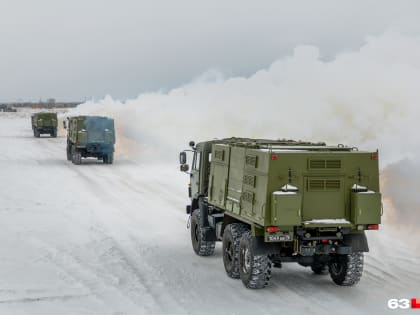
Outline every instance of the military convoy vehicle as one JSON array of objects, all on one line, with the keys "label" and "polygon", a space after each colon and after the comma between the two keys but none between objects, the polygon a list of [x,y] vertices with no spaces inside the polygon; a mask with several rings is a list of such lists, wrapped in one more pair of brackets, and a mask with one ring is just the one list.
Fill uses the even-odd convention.
[{"label": "military convoy vehicle", "polygon": [[87,157],[95,157],[99,160],[103,160],[104,164],[112,164],[114,159],[114,151],[115,137],[114,120],[110,118],[97,116],[77,116],[75,117],[68,118],[68,124],[64,123],[64,127],[68,128],[67,143],[67,160],[71,161],[75,164],[80,165],[82,161],[81,159]]},{"label": "military convoy vehicle", "polygon": [[39,112],[32,115],[31,118],[32,127],[34,136],[39,138],[41,134],[50,134],[51,137],[57,137],[57,115],[56,113],[46,112]]},{"label": "military convoy vehicle", "polygon": [[[278,141],[234,138],[197,143],[190,142],[191,149],[180,152],[180,169],[190,175],[189,195],[191,202],[186,208],[190,220],[192,248],[198,256],[208,256],[214,253],[216,241],[222,241],[223,262],[227,275],[232,278],[240,278],[247,288],[258,289],[265,287],[269,282],[272,267],[281,267],[282,263],[296,262],[303,266],[310,267],[315,274],[329,274],[336,285],[349,286],[356,284],[361,279],[363,268],[363,253],[369,251],[365,230],[378,230],[381,221],[382,207],[379,185],[378,152],[367,152],[341,145],[329,147],[325,144],[286,140]],[[187,162],[187,151],[192,158],[191,171]]]}]

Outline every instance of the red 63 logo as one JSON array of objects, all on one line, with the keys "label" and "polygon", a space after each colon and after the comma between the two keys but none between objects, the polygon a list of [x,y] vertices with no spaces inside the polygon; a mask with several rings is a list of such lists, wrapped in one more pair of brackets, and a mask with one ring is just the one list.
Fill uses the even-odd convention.
[{"label": "red 63 logo", "polygon": [[404,298],[400,298],[402,299],[389,299],[387,304],[389,309],[410,309],[408,308],[417,309],[415,308],[420,309],[420,298],[414,298],[410,299]]}]

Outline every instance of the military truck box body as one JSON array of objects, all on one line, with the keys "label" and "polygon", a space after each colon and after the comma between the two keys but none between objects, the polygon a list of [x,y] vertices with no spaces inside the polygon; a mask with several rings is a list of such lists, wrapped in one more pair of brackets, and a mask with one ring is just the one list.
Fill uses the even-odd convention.
[{"label": "military truck box body", "polygon": [[49,134],[53,137],[57,137],[57,115],[56,113],[44,112],[39,112],[41,113],[36,113],[31,116],[31,121],[32,127],[34,134],[34,136],[39,137],[41,133],[42,134]]},{"label": "military truck box body", "polygon": [[69,118],[68,123],[67,154],[69,159],[74,154],[80,154],[80,157],[95,157],[99,159],[103,159],[105,163],[112,163],[113,159],[114,146],[115,142],[115,137],[114,120],[110,118],[97,116],[78,116]]},{"label": "military truck box body", "polygon": [[[363,253],[369,251],[365,230],[377,230],[381,221],[382,209],[379,179],[378,151],[359,151],[355,148],[289,140],[269,140],[238,138],[229,138],[198,143],[190,142],[191,149],[180,152],[180,170],[190,174],[189,195],[192,203],[187,206],[187,213],[191,215],[191,243],[196,254],[202,256],[213,255],[216,241],[222,241],[222,252],[225,269],[229,277],[240,278],[247,288],[261,289],[269,282],[271,266],[280,267],[285,262],[296,262],[304,266],[310,266],[315,274],[324,274],[327,270],[337,285],[355,285],[361,278],[363,267]],[[193,154],[191,171],[187,162],[187,151]]]},{"label": "military truck box body", "polygon": [[[350,149],[338,148],[316,147],[265,146],[264,148],[252,148],[215,143],[212,147],[208,194],[208,202],[231,215],[262,227],[273,226],[281,227],[279,234],[286,232],[292,237],[295,226],[309,227],[346,226],[354,228],[358,225],[379,224],[381,217],[381,196],[379,189],[378,152],[361,152]],[[265,233],[267,237],[271,233]]]}]

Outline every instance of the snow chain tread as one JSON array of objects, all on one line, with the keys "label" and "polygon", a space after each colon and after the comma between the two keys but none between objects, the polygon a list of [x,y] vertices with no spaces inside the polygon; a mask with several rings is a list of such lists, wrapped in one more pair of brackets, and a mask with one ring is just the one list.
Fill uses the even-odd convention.
[{"label": "snow chain tread", "polygon": [[344,286],[351,286],[357,284],[360,280],[363,270],[363,264],[364,258],[362,252],[355,252],[349,255],[345,255],[343,258],[344,262],[344,278],[340,277],[342,279],[335,279],[331,274],[331,276],[335,283]]},{"label": "snow chain tread", "polygon": [[233,239],[233,245],[235,250],[234,253],[234,259],[235,265],[233,269],[229,275],[231,278],[238,279],[240,278],[239,267],[239,247],[240,241],[242,236],[248,229],[247,225],[240,223],[232,223],[227,226],[227,229],[229,229],[232,235]]},{"label": "snow chain tread", "polygon": [[[245,284],[246,287],[252,289],[259,289],[263,288],[267,286],[271,277],[271,273],[272,263],[270,257],[267,255],[253,255],[251,263],[252,267],[252,273],[249,282]],[[250,230],[246,230],[242,236],[242,238],[247,238],[249,243],[252,244],[252,239],[253,237]]]}]

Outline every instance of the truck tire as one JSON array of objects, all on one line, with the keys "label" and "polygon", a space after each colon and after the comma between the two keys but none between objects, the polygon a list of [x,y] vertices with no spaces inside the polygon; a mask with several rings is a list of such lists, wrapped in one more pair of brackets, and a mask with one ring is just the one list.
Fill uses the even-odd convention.
[{"label": "truck tire", "polygon": [[56,138],[57,136],[57,130],[55,129],[50,133],[51,137]]},{"label": "truck tire", "polygon": [[229,277],[236,279],[240,278],[239,267],[239,244],[243,233],[248,230],[246,224],[236,223],[231,223],[233,224],[228,224],[225,228],[223,236],[223,243],[222,247],[223,257],[223,261],[226,272]]},{"label": "truck tire", "polygon": [[239,258],[239,265],[240,277],[245,287],[252,289],[261,289],[265,287],[269,282],[271,275],[271,270],[272,264],[271,260],[269,256],[265,254],[256,254],[254,245],[255,241],[254,237],[251,235],[251,231],[248,230],[243,233],[240,243]]},{"label": "truck tire", "polygon": [[80,165],[81,163],[81,152],[75,151],[74,153],[73,151],[72,158],[72,163],[76,165]]},{"label": "truck tire", "polygon": [[40,132],[36,129],[34,129],[34,136],[39,138],[40,136]]},{"label": "truck tire", "polygon": [[214,254],[215,245],[215,241],[203,241],[203,231],[200,225],[200,210],[198,209],[193,212],[191,219],[191,234],[192,246],[195,253],[200,256],[209,256]]},{"label": "truck tire", "polygon": [[113,153],[110,153],[106,155],[103,158],[103,162],[106,164],[113,164]]},{"label": "truck tire", "polygon": [[346,286],[350,286],[354,285],[359,282],[362,275],[363,269],[363,252],[355,252],[348,255],[338,255],[331,261],[329,265],[329,269],[330,275],[332,279],[337,285]]}]

